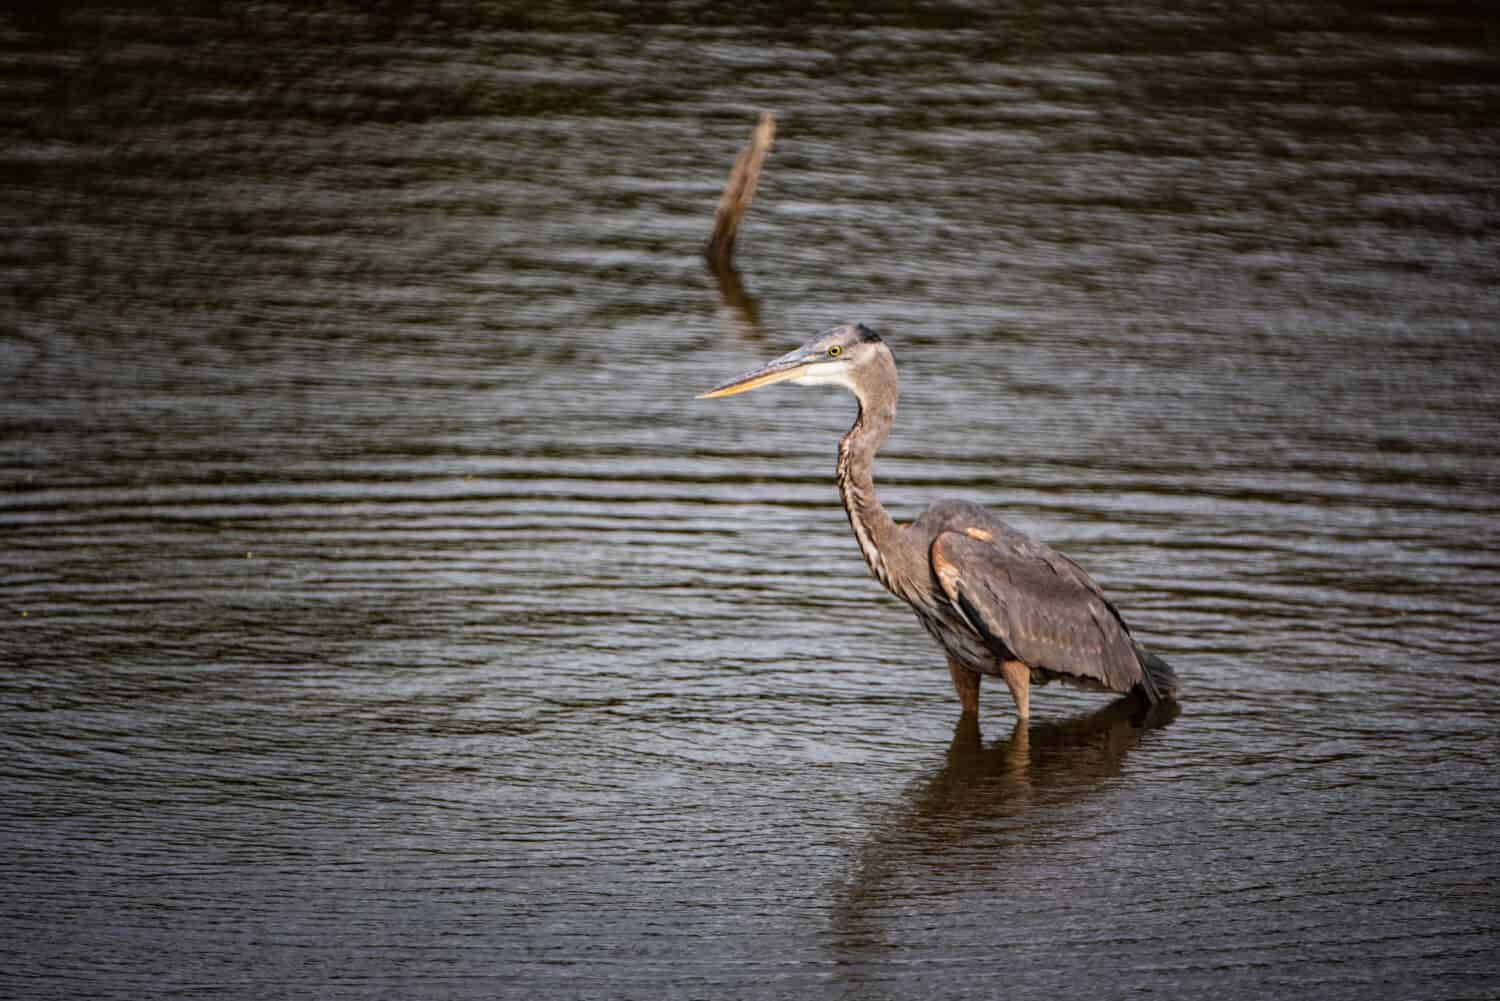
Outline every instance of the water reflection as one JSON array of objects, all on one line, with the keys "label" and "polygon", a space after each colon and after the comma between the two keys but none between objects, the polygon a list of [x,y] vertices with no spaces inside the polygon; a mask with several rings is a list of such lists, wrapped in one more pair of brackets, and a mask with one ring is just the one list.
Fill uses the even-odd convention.
[{"label": "water reflection", "polygon": [[1175,700],[1154,704],[1127,695],[1092,713],[1056,721],[1026,723],[1018,720],[1008,737],[986,745],[974,716],[960,717],[943,762],[931,776],[917,783],[886,823],[876,826],[859,857],[834,921],[838,942],[849,952],[884,951],[894,946],[881,931],[886,919],[899,913],[904,902],[917,896],[968,889],[1011,868],[1028,866],[1055,838],[1068,836],[1068,825],[1079,823],[1079,812],[1069,808],[1100,791],[1121,775],[1126,758],[1149,733],[1169,726],[1181,712]]},{"label": "water reflection", "polygon": [[720,302],[727,314],[728,332],[735,337],[752,342],[764,340],[764,332],[761,327],[759,302],[745,289],[738,270],[731,266],[722,267],[709,263],[708,270],[715,282]]},{"label": "water reflection", "polygon": [[1064,791],[1072,795],[1085,795],[1099,784],[1119,776],[1126,755],[1136,748],[1145,733],[1168,725],[1179,716],[1180,706],[1175,700],[1152,704],[1127,695],[1095,712],[1063,720],[1031,723],[1018,720],[1008,737],[985,746],[975,716],[962,716],[956,726],[944,766],[913,795],[916,816],[930,820],[978,819],[1021,812],[1040,799],[1056,804]]}]

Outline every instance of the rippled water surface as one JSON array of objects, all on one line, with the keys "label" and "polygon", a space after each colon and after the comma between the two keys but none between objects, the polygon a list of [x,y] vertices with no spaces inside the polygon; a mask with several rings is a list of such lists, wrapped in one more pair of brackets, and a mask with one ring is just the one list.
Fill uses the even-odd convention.
[{"label": "rippled water surface", "polygon": [[[1117,995],[1486,998],[1498,994],[1500,743],[1500,24],[1461,5],[1021,5],[709,11],[665,2],[590,14],[474,3],[439,8],[183,5],[172,15],[86,4],[0,12],[0,193],[7,233],[0,268],[0,994],[21,997],[1108,997]],[[1021,728],[1000,685],[986,688],[981,724],[961,723],[942,657],[906,610],[868,578],[832,485],[834,447],[854,408],[839,392],[785,387],[704,403],[695,393],[844,319],[884,332],[902,366],[903,408],[877,472],[885,503],[905,519],[940,495],[978,500],[1087,565],[1186,684],[1180,703],[1154,709],[1046,687]],[[779,114],[779,134],[736,258],[755,314],[726,305],[699,256],[726,171],[762,108]]]}]

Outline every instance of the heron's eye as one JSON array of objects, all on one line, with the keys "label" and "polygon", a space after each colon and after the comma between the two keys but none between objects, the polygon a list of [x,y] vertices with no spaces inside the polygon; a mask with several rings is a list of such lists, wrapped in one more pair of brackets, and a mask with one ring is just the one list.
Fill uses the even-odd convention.
[{"label": "heron's eye", "polygon": [[837,357],[841,355],[842,351],[842,346],[834,344],[828,348],[828,355],[831,357]]}]

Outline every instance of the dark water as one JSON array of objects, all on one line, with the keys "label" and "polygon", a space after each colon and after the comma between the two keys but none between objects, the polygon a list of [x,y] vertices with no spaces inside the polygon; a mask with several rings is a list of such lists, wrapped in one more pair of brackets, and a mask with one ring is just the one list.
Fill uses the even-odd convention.
[{"label": "dark water", "polygon": [[[636,5],[591,15],[502,5],[177,7],[24,5],[0,14],[0,289],[0,994],[18,997],[1120,997],[1488,998],[1500,995],[1500,778],[1500,24],[1476,5],[1162,4],[898,8]],[[903,410],[878,472],[887,504],[904,518],[942,494],[983,501],[1086,564],[1187,683],[1181,703],[1149,714],[1084,692],[1039,690],[1030,727],[1015,729],[1004,691],[986,690],[982,733],[961,726],[941,657],[911,616],[869,580],[831,486],[834,444],[853,411],[835,392],[783,388],[708,404],[697,392],[846,318],[881,328],[903,366]],[[781,130],[737,257],[764,331],[722,304],[698,257],[725,173],[760,109],[778,112]]]}]

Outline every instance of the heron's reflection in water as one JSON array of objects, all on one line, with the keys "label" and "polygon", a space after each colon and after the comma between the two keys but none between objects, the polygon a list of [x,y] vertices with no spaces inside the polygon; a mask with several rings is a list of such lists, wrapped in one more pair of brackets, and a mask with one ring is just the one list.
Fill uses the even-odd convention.
[{"label": "heron's reflection in water", "polygon": [[[1034,863],[1032,848],[1065,831],[1078,803],[1102,792],[1122,771],[1125,759],[1150,732],[1168,726],[1180,712],[1173,699],[1151,705],[1137,696],[1126,696],[1093,713],[1053,722],[1017,722],[1007,738],[985,744],[974,715],[961,716],[943,763],[931,776],[918,781],[884,824],[879,824],[862,850],[835,907],[834,930],[841,951],[858,953],[887,948],[880,930],[923,898],[936,898],[1009,870],[1005,867]],[[922,907],[941,907],[929,899]]]},{"label": "heron's reflection in water", "polygon": [[985,746],[975,716],[966,714],[960,718],[943,767],[913,794],[917,817],[933,819],[1012,814],[1041,798],[1054,803],[1072,793],[1082,794],[1120,773],[1124,759],[1146,732],[1166,726],[1179,714],[1178,703],[1170,700],[1153,705],[1133,696],[1118,699],[1094,713],[1063,720],[1027,724],[1019,720],[1007,738]]}]

